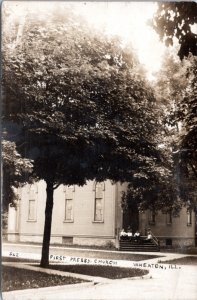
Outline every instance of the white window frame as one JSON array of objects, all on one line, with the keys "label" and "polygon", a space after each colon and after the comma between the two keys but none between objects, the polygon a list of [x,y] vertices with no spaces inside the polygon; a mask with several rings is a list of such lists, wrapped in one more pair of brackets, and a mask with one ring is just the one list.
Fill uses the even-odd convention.
[{"label": "white window frame", "polygon": [[[104,199],[105,183],[103,182],[94,182],[93,188],[94,194],[94,202],[93,219],[93,223],[104,223]],[[102,218],[99,220],[96,219],[96,212],[97,206],[96,208],[97,202],[96,204],[97,200],[101,200],[101,209],[102,213],[101,214]],[[96,192],[97,194],[97,184],[101,184],[102,186],[101,185],[102,193],[102,197],[97,197]]]},{"label": "white window frame", "polygon": [[[64,221],[62,222],[69,223],[73,223],[74,221],[74,198],[75,186],[73,185],[71,186],[64,186],[65,198],[65,202],[64,217]],[[67,219],[67,213],[66,215],[67,211],[67,201],[72,201],[72,206],[71,219]]]},{"label": "white window frame", "polygon": [[192,226],[192,211],[193,210],[189,209],[187,211],[187,226]]},{"label": "white window frame", "polygon": [[[66,222],[72,222],[74,221],[73,212],[74,214],[73,204],[74,200],[73,202],[73,198],[66,198],[65,201],[65,205],[64,220]],[[71,202],[71,210],[70,215],[71,213],[71,218],[67,218],[67,209],[68,201]]]},{"label": "white window frame", "polygon": [[[33,184],[28,185],[27,191],[28,195],[28,207],[27,218],[27,222],[37,222],[37,207],[38,191],[38,185],[37,183],[33,183]],[[30,202],[33,201],[34,201],[34,217],[32,218],[30,218]]]},{"label": "white window frame", "polygon": [[[36,203],[36,199],[32,199],[34,198],[30,199],[29,198],[28,207],[28,217],[27,221],[30,222],[36,222],[37,220],[37,210]],[[31,205],[30,207],[30,202],[34,202],[34,211],[33,216],[31,219],[30,216],[31,214],[30,213]]]}]

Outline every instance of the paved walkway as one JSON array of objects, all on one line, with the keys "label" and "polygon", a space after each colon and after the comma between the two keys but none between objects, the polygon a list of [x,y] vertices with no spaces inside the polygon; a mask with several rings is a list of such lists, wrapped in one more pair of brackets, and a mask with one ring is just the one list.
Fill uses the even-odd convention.
[{"label": "paved walkway", "polygon": [[[178,266],[175,270],[174,266],[166,264],[166,269],[155,268],[154,264],[158,264],[158,258],[137,262],[148,265],[150,273],[143,278],[130,279],[132,278],[112,280],[96,277],[74,274],[75,277],[91,280],[93,282],[70,285],[18,291],[6,292],[3,293],[3,300],[73,300],[112,300],[150,300],[197,300],[197,266]],[[165,257],[159,258],[160,262],[167,260],[183,257],[188,255],[178,254],[160,253],[158,254]],[[25,268],[36,268],[25,265]],[[58,275],[60,271],[56,271]]]}]

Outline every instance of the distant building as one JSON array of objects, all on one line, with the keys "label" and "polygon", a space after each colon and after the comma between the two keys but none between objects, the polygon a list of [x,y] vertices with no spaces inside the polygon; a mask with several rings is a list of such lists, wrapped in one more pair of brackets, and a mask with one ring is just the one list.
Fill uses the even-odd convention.
[{"label": "distant building", "polygon": [[[174,217],[170,213],[166,214],[159,212],[155,213],[151,211],[140,212],[129,209],[125,212],[122,211],[121,204],[121,200],[122,192],[126,190],[126,184],[121,185],[120,183],[113,184],[109,180],[99,183],[89,181],[88,184],[82,187],[76,186],[59,186],[54,192],[54,203],[52,221],[51,240],[51,244],[66,244],[97,245],[99,246],[112,244],[118,248],[119,246],[119,235],[121,228],[130,226],[134,230],[139,229],[142,235],[146,235],[148,227],[160,241],[160,245],[170,247],[194,246],[196,234],[196,216],[194,211],[183,208],[178,216]],[[18,203],[17,208],[9,207],[8,222],[8,241],[37,242],[42,242],[44,226],[46,195],[46,185],[44,181],[40,181],[31,185],[26,185],[18,190]]]}]

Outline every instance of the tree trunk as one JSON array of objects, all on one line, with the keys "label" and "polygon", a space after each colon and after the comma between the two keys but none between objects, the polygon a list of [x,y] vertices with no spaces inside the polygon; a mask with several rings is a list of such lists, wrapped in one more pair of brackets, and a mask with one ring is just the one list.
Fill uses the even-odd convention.
[{"label": "tree trunk", "polygon": [[42,249],[42,253],[40,265],[41,267],[46,268],[49,264],[49,251],[51,232],[52,217],[53,203],[53,190],[54,192],[53,186],[53,182],[49,182],[51,181],[45,183],[47,183],[46,191],[47,195],[46,201],[45,216],[44,234],[43,239]]}]

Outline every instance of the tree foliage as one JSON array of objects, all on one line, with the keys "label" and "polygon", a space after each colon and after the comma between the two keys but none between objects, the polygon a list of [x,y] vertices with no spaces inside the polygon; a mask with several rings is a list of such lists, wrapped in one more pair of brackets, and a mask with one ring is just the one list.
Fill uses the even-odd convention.
[{"label": "tree foliage", "polygon": [[33,166],[31,161],[25,158],[22,158],[20,154],[17,152],[15,143],[3,139],[2,144],[2,151],[3,173],[3,196],[2,200],[3,208],[4,211],[7,211],[8,207],[8,204],[11,203],[12,205],[16,205],[16,196],[14,190],[14,188],[18,188],[20,185],[25,183],[29,181],[29,178],[32,171]]},{"label": "tree foliage", "polygon": [[[158,4],[158,9],[155,15],[153,26],[167,46],[175,44],[175,38],[177,38],[180,45],[180,48],[178,54],[182,61],[184,57],[188,57],[188,59],[176,64],[172,61],[171,65],[168,63],[168,70],[164,68],[164,71],[169,79],[163,81],[163,90],[171,109],[168,109],[168,125],[178,127],[179,124],[182,128],[173,135],[173,148],[174,172],[177,179],[177,184],[179,187],[179,193],[182,199],[186,201],[189,199],[194,199],[196,194],[197,157],[196,150],[196,142],[197,138],[196,131],[196,115],[197,111],[196,86],[196,66],[197,44],[197,36],[193,30],[197,22],[197,3],[193,2],[170,2]],[[172,76],[170,76],[169,70],[173,71]],[[171,87],[166,94],[166,88]],[[172,70],[174,66],[176,69]]]},{"label": "tree foliage", "polygon": [[197,87],[196,83],[197,71],[197,60],[194,56],[190,58],[190,63],[187,70],[188,82],[183,98],[179,100],[178,106],[177,113],[171,115],[171,119],[182,123],[182,131],[180,135],[180,148],[182,160],[184,160],[187,164],[187,171],[188,175],[193,173],[193,176],[197,177]]},{"label": "tree foliage", "polygon": [[101,181],[108,179],[115,181],[128,182],[137,177],[143,178],[149,178],[149,184],[154,172],[154,178],[167,174],[167,164],[163,155],[157,146],[160,138],[159,130],[162,126],[159,117],[159,109],[151,88],[136,72],[136,60],[132,52],[127,49],[122,49],[117,39],[108,39],[100,33],[93,32],[70,12],[69,14],[49,16],[47,20],[32,17],[28,17],[22,29],[23,33],[20,37],[20,43],[13,39],[11,45],[7,42],[6,33],[3,52],[4,120],[18,125],[18,135],[16,141],[18,151],[26,157],[33,160],[33,175],[39,179],[45,179],[47,186],[47,197],[45,215],[45,224],[41,265],[47,267],[51,228],[53,201],[53,191],[61,184],[77,184],[82,185],[88,180],[94,179]]},{"label": "tree foliage", "polygon": [[185,56],[187,57],[191,53],[196,56],[197,54],[197,36],[192,30],[191,26],[197,24],[197,13],[196,15],[197,7],[197,2],[162,2],[158,4],[158,9],[155,15],[153,23],[153,27],[160,36],[167,46],[174,44],[174,37],[177,38],[180,45],[180,48],[178,54],[182,60]]},{"label": "tree foliage", "polygon": [[172,158],[172,171],[174,179],[174,186],[176,186],[177,194],[186,205],[189,200],[194,207],[196,204],[195,197],[197,191],[196,188],[196,165],[197,161],[196,152],[196,116],[197,108],[195,79],[196,77],[195,71],[196,67],[196,57],[191,56],[181,62],[170,56],[166,56],[165,59],[162,70],[157,77],[157,81],[155,85],[155,89],[157,94],[157,98],[160,102],[165,112],[166,134],[165,145],[171,150],[169,154]]},{"label": "tree foliage", "polygon": [[[52,175],[50,169],[53,163],[53,170],[62,169],[63,165],[58,163],[60,157],[64,152],[64,168],[68,175],[62,174],[62,179],[67,184],[83,184],[87,173],[89,179],[93,179],[96,173],[100,180],[107,177],[117,181],[120,176],[118,171],[124,168],[127,172],[122,173],[122,180],[128,180],[132,169],[137,168],[147,156],[156,158],[159,154],[155,147],[155,141],[153,136],[157,135],[159,123],[156,117],[156,102],[150,89],[133,71],[134,58],[130,52],[123,52],[115,41],[108,41],[89,32],[85,29],[67,21],[66,25],[61,23],[54,26],[53,22],[47,24],[47,30],[37,23],[25,32],[25,38],[19,46],[5,58],[6,62],[4,70],[5,80],[10,83],[5,86],[5,94],[9,96],[9,102],[6,103],[5,114],[21,125],[23,129],[21,134],[24,139],[26,155],[29,152],[29,157],[34,159],[34,169],[39,178],[44,178]],[[53,172],[53,183],[58,184],[61,172]],[[79,171],[77,176],[75,173],[76,167]],[[31,151],[27,152],[28,144]],[[115,166],[110,162],[116,161]],[[80,151],[80,157],[76,150]]]}]

